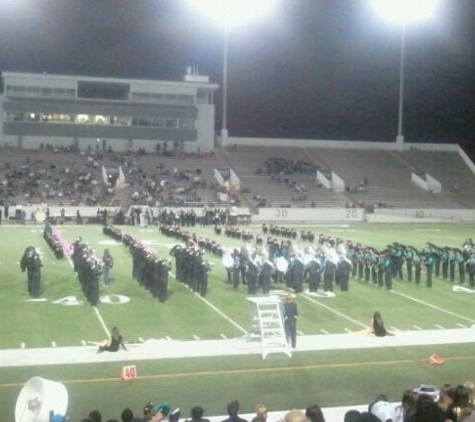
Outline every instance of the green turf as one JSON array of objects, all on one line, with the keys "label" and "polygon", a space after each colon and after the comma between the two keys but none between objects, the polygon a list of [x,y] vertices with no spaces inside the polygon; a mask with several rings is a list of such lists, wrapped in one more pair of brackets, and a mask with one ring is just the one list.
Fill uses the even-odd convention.
[{"label": "green turf", "polygon": [[[403,390],[427,381],[439,385],[446,382],[459,383],[475,377],[466,369],[473,366],[473,344],[463,345],[414,347],[305,353],[295,353],[292,359],[271,355],[265,361],[255,356],[223,358],[137,362],[139,376],[151,376],[129,383],[118,380],[121,363],[0,369],[0,403],[11,421],[14,404],[22,384],[32,376],[39,375],[66,382],[70,396],[70,411],[78,420],[96,406],[109,417],[116,416],[125,405],[139,410],[147,400],[166,400],[188,412],[192,405],[202,405],[209,414],[222,414],[227,400],[239,397],[244,412],[251,412],[256,402],[264,402],[275,411],[317,402],[323,406],[358,404],[370,401],[376,393],[387,392],[393,400],[398,400]],[[0,293],[0,348],[19,348],[22,342],[28,347],[49,347],[53,340],[60,346],[77,346],[84,340],[102,340],[106,333],[90,305],[70,307],[52,304],[54,300],[69,296],[84,300],[70,263],[66,260],[56,260],[42,238],[41,227],[31,226],[21,227],[1,226],[0,271],[2,282]],[[474,295],[454,294],[450,283],[436,278],[432,289],[402,281],[395,282],[392,293],[357,280],[351,280],[349,293],[338,293],[334,299],[297,297],[300,316],[298,329],[305,334],[342,333],[346,330],[358,331],[368,324],[375,309],[381,310],[388,326],[403,330],[414,329],[414,325],[426,329],[471,326],[475,319],[473,308]],[[72,243],[79,235],[94,247],[99,255],[108,247],[115,259],[111,286],[102,289],[102,294],[124,294],[132,299],[125,305],[99,304],[99,310],[107,326],[118,325],[127,340],[169,337],[191,341],[196,336],[205,339],[242,336],[242,332],[170,276],[170,297],[164,305],[154,300],[150,294],[131,279],[131,257],[125,247],[104,236],[99,226],[60,226],[61,233]],[[441,245],[460,246],[466,238],[472,236],[473,225],[376,225],[358,224],[349,226],[332,225],[304,227],[317,233],[349,239],[379,248],[395,241],[421,247],[428,241]],[[212,270],[207,300],[246,330],[250,330],[252,311],[243,285],[236,292],[225,281],[225,272],[219,259],[208,256],[218,264]],[[43,251],[42,296],[48,301],[39,303],[27,302],[26,275],[20,272],[19,258],[30,243]],[[157,228],[142,229],[128,226],[120,229],[149,242],[160,255],[168,257],[169,249],[177,241],[159,235]],[[242,242],[214,235],[212,229],[198,227],[190,229],[199,235],[217,239],[225,245],[241,246]],[[434,367],[427,364],[425,359],[433,352],[449,358],[444,366]],[[251,226],[252,230],[259,232],[261,227]]]}]

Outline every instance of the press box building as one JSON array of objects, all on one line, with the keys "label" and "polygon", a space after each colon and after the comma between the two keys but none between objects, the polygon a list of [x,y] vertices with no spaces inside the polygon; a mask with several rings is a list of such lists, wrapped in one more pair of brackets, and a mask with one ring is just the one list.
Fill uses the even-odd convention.
[{"label": "press box building", "polygon": [[209,77],[197,74],[194,69],[188,68],[183,81],[161,81],[56,75],[9,72],[2,72],[4,92],[0,102],[0,144],[27,149],[35,149],[48,144],[54,147],[65,147],[74,146],[81,150],[110,147],[115,151],[137,150],[141,148],[150,152],[165,148],[190,152],[207,152],[213,150],[215,135],[215,117],[214,94],[219,85],[209,83]]}]

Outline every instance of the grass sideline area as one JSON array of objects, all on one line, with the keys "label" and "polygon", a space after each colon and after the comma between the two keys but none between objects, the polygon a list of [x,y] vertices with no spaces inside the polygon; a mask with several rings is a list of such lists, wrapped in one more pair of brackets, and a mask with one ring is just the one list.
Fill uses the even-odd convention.
[{"label": "grass sideline area", "polygon": [[[70,396],[69,413],[78,421],[94,408],[100,409],[105,419],[119,416],[122,409],[127,406],[138,412],[147,401],[166,401],[182,410],[187,417],[192,406],[202,405],[208,415],[225,413],[226,402],[237,397],[240,401],[243,413],[251,413],[258,402],[263,402],[272,410],[282,410],[317,403],[323,407],[367,403],[379,392],[387,393],[392,401],[398,401],[403,390],[426,382],[439,386],[446,382],[457,384],[475,378],[466,368],[474,364],[473,344],[443,345],[442,337],[440,346],[397,347],[344,351],[298,352],[290,359],[285,356],[271,355],[265,360],[255,356],[219,357],[136,362],[139,378],[131,382],[120,381],[121,363],[95,363],[92,355],[90,364],[32,367],[0,368],[0,400],[6,420],[12,420],[16,398],[24,382],[36,375],[66,383]],[[104,327],[91,305],[61,306],[52,302],[70,296],[85,300],[68,259],[56,260],[43,239],[41,226],[0,226],[0,268],[3,284],[0,294],[0,349],[27,347],[80,346],[85,341],[100,341],[106,337]],[[206,258],[217,262],[211,273],[206,303],[170,276],[168,301],[162,305],[131,278],[132,259],[124,246],[103,235],[101,226],[58,226],[63,236],[72,243],[79,236],[89,242],[101,257],[105,247],[110,249],[115,261],[112,285],[102,289],[100,294],[125,295],[131,299],[127,304],[100,304],[97,309],[106,327],[118,326],[127,341],[167,338],[179,340],[230,338],[244,336],[251,324],[251,309],[244,285],[235,291],[225,281],[225,271],[220,261],[211,255]],[[420,286],[404,281],[395,281],[392,292],[352,279],[349,293],[336,292],[335,298],[296,298],[300,316],[298,329],[303,335],[330,334],[360,331],[369,324],[372,313],[380,309],[388,326],[398,330],[471,327],[475,322],[473,311],[474,294],[452,293],[452,284],[435,277],[433,289],[426,288],[424,275]],[[428,241],[438,245],[461,246],[474,227],[470,225],[377,225],[346,225],[298,226],[298,228],[367,244],[380,249],[395,241],[421,248]],[[42,285],[42,302],[27,301],[26,274],[20,272],[19,260],[25,248],[30,245],[40,248],[43,254]],[[157,227],[143,228],[120,226],[121,230],[145,241],[161,256],[169,257],[169,250],[178,241],[159,235]],[[186,229],[200,236],[217,239],[223,245],[242,246],[244,242],[214,235],[212,228],[195,227]],[[444,366],[430,366],[426,358],[434,352],[446,358]],[[260,226],[249,226],[250,231],[260,232]]]}]

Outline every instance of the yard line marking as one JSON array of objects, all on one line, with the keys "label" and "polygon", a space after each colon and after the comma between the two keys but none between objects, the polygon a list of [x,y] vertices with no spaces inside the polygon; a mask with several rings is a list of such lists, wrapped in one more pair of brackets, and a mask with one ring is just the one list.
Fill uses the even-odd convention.
[{"label": "yard line marking", "polygon": [[464,325],[459,323],[457,325],[462,328],[468,328]]},{"label": "yard line marking", "polygon": [[107,336],[111,335],[110,334],[108,329],[97,307],[95,305],[93,308],[98,318],[100,323],[104,330]]},{"label": "yard line marking", "polygon": [[167,336],[164,338],[169,341],[173,340],[170,338],[172,337]]},{"label": "yard line marking", "polygon": [[422,328],[418,326],[414,325],[412,326],[418,330],[422,330]]},{"label": "yard line marking", "polygon": [[57,345],[55,341],[53,341],[52,340],[51,345],[54,349],[55,347],[56,349]]},{"label": "yard line marking", "polygon": [[81,340],[81,342],[82,346],[86,346],[87,344],[85,340]]},{"label": "yard line marking", "polygon": [[328,310],[329,311],[334,313],[366,329],[370,327],[344,314],[321,303],[303,294],[299,295],[314,303]]},{"label": "yard line marking", "polygon": [[325,334],[329,334],[330,333],[326,330],[322,329],[320,329],[321,332]]},{"label": "yard line marking", "polygon": [[[100,323],[106,334],[108,337],[110,334],[110,333],[99,311],[96,305],[93,308],[98,318]],[[66,256],[68,261],[73,269],[74,267],[74,265],[70,257],[68,256]]]},{"label": "yard line marking", "polygon": [[[245,334],[247,335],[248,333],[245,329],[238,324],[225,314],[215,306],[196,292],[193,294],[209,306],[233,325]],[[169,274],[176,280],[176,276],[170,270]],[[189,286],[185,286],[188,287],[189,289]]]},{"label": "yard line marking", "polygon": [[200,340],[200,339],[197,335],[193,335],[193,338],[196,340]]},{"label": "yard line marking", "polygon": [[144,343],[145,342],[143,338],[142,337],[138,337],[138,341],[141,343]]},{"label": "yard line marking", "polygon": [[202,300],[204,302],[214,310],[242,332],[247,335],[248,333],[245,329],[238,324],[225,314],[215,306],[207,300],[195,292],[195,296]]},{"label": "yard line marking", "polygon": [[435,328],[436,327],[440,329],[444,329],[445,328],[438,324],[435,324]]},{"label": "yard line marking", "polygon": [[350,329],[346,328],[344,328],[345,331],[349,333],[353,333],[352,332]]},{"label": "yard line marking", "polygon": [[300,335],[304,335],[304,333],[302,331],[298,330],[297,329],[297,333]]},{"label": "yard line marking", "polygon": [[389,292],[400,296],[424,305],[436,310],[467,321],[473,323],[475,322],[475,320],[468,318],[464,316],[445,309],[439,307],[431,304],[427,302],[421,300],[402,293],[394,290],[390,290]]},{"label": "yard line marking", "polygon": [[400,331],[397,327],[391,326],[390,329],[392,329],[394,331]]},{"label": "yard line marking", "polygon": [[25,349],[26,346],[24,342],[21,343],[21,348],[24,349]]},{"label": "yard line marking", "polygon": [[227,339],[227,336],[221,333],[220,336],[221,338],[226,339]]}]

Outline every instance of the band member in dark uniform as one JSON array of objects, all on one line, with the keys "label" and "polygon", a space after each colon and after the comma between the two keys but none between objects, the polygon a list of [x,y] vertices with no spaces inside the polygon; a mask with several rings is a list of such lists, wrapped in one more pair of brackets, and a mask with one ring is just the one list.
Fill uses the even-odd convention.
[{"label": "band member in dark uniform", "polygon": [[298,317],[298,311],[297,304],[293,300],[293,295],[289,293],[286,295],[285,302],[283,306],[283,313],[285,330],[287,342],[291,344],[292,348],[296,348],[296,331],[297,333],[296,325]]},{"label": "band member in dark uniform", "polygon": [[21,272],[27,272],[28,288],[28,292],[31,297],[35,298],[39,297],[40,293],[41,271],[42,263],[41,258],[39,254],[33,246],[29,246],[25,250],[20,262]]},{"label": "band member in dark uniform", "polygon": [[113,327],[111,331],[111,333],[110,340],[106,342],[106,344],[99,346],[98,353],[101,353],[105,351],[113,352],[117,352],[119,350],[119,346],[123,348],[123,350],[127,351],[127,350],[124,344],[123,339],[117,327]]}]

